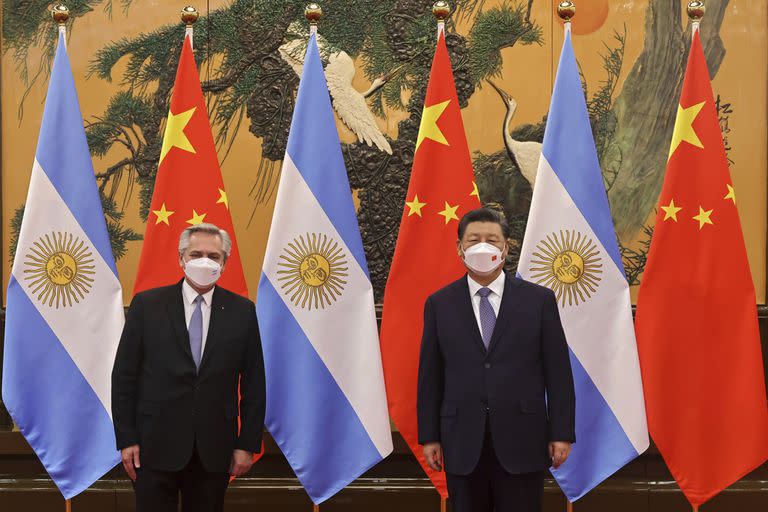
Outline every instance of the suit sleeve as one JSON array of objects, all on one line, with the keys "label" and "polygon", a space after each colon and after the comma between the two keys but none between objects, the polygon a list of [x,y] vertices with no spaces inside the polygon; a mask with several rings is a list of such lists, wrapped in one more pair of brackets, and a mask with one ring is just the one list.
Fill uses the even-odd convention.
[{"label": "suit sleeve", "polygon": [[549,434],[549,440],[575,442],[575,397],[573,380],[568,347],[560,318],[556,297],[553,292],[548,292],[543,308],[542,322],[543,342],[542,347],[550,429]]},{"label": "suit sleeve", "polygon": [[443,358],[439,348],[434,310],[431,298],[428,298],[425,303],[424,314],[424,323],[419,362],[418,376],[417,403],[418,441],[422,445],[432,442],[440,442],[440,409],[442,401],[444,382]]},{"label": "suit sleeve", "polygon": [[256,453],[261,451],[266,402],[266,396],[265,373],[263,355],[256,313],[254,304],[250,302],[251,314],[250,326],[248,330],[248,343],[246,351],[246,359],[242,370],[240,384],[240,409],[241,429],[236,445],[238,449]]},{"label": "suit sleeve", "polygon": [[112,412],[117,446],[119,450],[139,443],[136,414],[138,399],[138,382],[143,354],[142,341],[143,319],[143,307],[141,295],[137,295],[133,299],[129,308],[114,362],[112,373]]}]

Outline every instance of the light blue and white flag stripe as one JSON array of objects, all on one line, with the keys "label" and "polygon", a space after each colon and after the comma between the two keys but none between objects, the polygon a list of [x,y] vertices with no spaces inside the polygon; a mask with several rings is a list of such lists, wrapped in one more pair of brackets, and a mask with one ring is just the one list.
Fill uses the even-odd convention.
[{"label": "light blue and white flag stripe", "polygon": [[569,460],[552,474],[570,501],[577,500],[648,448],[649,443],[641,378],[632,318],[629,290],[621,260],[572,45],[568,24],[551,102],[540,161],[518,271],[522,278],[551,287],[559,294],[560,313],[569,346],[576,393],[576,440]]},{"label": "light blue and white flag stripe", "polygon": [[309,42],[287,146],[258,293],[257,307],[265,361],[267,388],[266,425],[314,503],[322,503],[392,452],[392,445],[371,283],[319,52],[314,34]]},{"label": "light blue and white flag stripe", "polygon": [[3,400],[10,414],[67,500],[84,490],[119,462],[111,416],[110,374],[124,320],[122,295],[88,148],[74,82],[62,34],[54,60],[24,214],[7,294],[7,308],[3,370]]}]

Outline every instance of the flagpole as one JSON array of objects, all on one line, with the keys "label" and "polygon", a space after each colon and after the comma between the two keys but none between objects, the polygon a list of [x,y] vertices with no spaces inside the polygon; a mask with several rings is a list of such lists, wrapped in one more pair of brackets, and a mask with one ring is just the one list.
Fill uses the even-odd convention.
[{"label": "flagpole", "polygon": [[309,25],[310,36],[317,34],[318,22],[322,16],[323,12],[319,4],[315,2],[312,2],[306,5],[304,13]]},{"label": "flagpole", "polygon": [[[433,3],[432,10],[433,16],[435,17],[437,24],[436,38],[439,39],[440,35],[445,33],[445,20],[450,16],[451,10],[450,4],[444,0],[439,0]],[[446,512],[447,508],[447,499],[440,495],[440,512]]]},{"label": "flagpole", "polygon": [[[432,9],[433,16],[436,18],[437,26],[436,38],[439,39],[441,33],[444,33],[445,27],[445,20],[450,14],[450,6],[446,0],[438,0],[433,4]],[[447,500],[441,494],[440,499],[440,512],[446,512],[447,506]]]},{"label": "flagpole", "polygon": [[[564,22],[563,26],[564,28],[564,34],[569,34],[571,30],[571,21],[576,13],[576,7],[573,1],[560,1],[557,6],[557,14]],[[573,512],[573,503],[567,499],[566,504],[566,512]]]},{"label": "flagpole", "polygon": [[[691,32],[692,41],[699,29],[701,20],[705,14],[706,8],[703,1],[699,0],[693,0],[688,3],[687,8],[687,14],[691,22],[692,31]],[[698,512],[699,507],[695,505],[691,505],[692,509],[692,512]]]},{"label": "flagpole", "polygon": [[437,21],[437,38],[439,38],[440,34],[445,32],[445,21],[449,16],[451,12],[451,8],[449,3],[444,0],[439,0],[433,3],[432,12]]},{"label": "flagpole", "polygon": [[61,4],[57,4],[52,7],[51,13],[53,20],[57,23],[58,27],[58,34],[64,36],[65,49],[66,47],[66,23],[69,18],[69,9],[65,5]]},{"label": "flagpole", "polygon": [[195,23],[199,17],[199,13],[194,6],[185,6],[181,11],[181,19],[184,24],[185,22],[185,38],[189,37],[191,46],[194,50],[194,32],[193,27]]},{"label": "flagpole", "polygon": [[687,12],[688,16],[692,23],[692,37],[699,29],[700,22],[704,15],[706,11],[706,7],[703,1],[699,0],[695,0],[689,2],[687,6]]},{"label": "flagpole", "polygon": [[[314,2],[310,2],[305,7],[304,14],[307,21],[308,21],[310,38],[313,36],[317,37],[318,23],[323,13],[322,9],[318,3]],[[320,506],[316,504],[313,504],[313,512],[320,512]]]},{"label": "flagpole", "polygon": [[[62,39],[66,48],[66,23],[69,18],[69,9],[63,4],[57,4],[52,7],[51,12],[52,19],[58,26],[58,35],[64,39]],[[71,499],[65,499],[65,512],[71,512]]]}]

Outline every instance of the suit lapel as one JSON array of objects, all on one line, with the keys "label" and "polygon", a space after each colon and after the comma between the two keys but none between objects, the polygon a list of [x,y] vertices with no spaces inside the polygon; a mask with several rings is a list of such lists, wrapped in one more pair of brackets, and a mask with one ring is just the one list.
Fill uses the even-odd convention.
[{"label": "suit lapel", "polygon": [[513,277],[507,274],[505,278],[504,289],[497,319],[495,324],[494,329],[489,346],[488,353],[490,354],[498,343],[511,321],[514,315],[515,308],[520,298],[515,289],[517,285]]},{"label": "suit lapel", "polygon": [[486,351],[474,311],[468,283],[466,275],[457,282],[456,290],[457,296],[457,302],[462,315],[464,319],[463,324],[469,326],[470,336],[475,344],[484,355]]},{"label": "suit lapel", "polygon": [[172,295],[169,299],[167,308],[170,321],[176,336],[175,336],[182,349],[188,356],[190,362],[194,363],[190,346],[188,330],[186,324],[182,289],[181,285],[183,280],[177,286],[172,288]]},{"label": "suit lapel", "polygon": [[206,340],[200,366],[200,372],[209,358],[215,344],[218,340],[217,334],[222,323],[222,317],[226,315],[227,311],[227,296],[222,291],[218,286],[214,288],[211,303],[211,312]]}]

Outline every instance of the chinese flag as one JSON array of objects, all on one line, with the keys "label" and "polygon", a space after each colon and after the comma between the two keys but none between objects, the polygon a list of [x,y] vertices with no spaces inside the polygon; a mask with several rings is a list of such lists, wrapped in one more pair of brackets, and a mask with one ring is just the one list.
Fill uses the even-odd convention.
[{"label": "chinese flag", "polygon": [[182,278],[183,272],[179,265],[178,242],[181,232],[189,226],[202,223],[212,223],[227,231],[232,239],[232,250],[218,285],[246,297],[248,292],[232,224],[227,195],[223,182],[190,40],[186,38],[182,49],[163,140],[160,158],[135,286],[134,293],[175,282]]},{"label": "chinese flag", "polygon": [[385,291],[381,332],[381,346],[389,411],[396,426],[441,495],[447,497],[445,475],[429,469],[417,440],[416,397],[420,345],[423,326],[424,301],[431,294],[462,275],[464,267],[456,253],[458,219],[465,213],[480,206],[449,57],[443,33],[440,32],[429,79],[406,201],[392,263]]},{"label": "chinese flag", "polygon": [[738,215],[736,195],[731,181],[705,59],[699,36],[695,31],[687,66],[652,241],[638,297],[636,331],[650,433],[684,494],[695,508],[758,466],[768,458],[768,412],[753,284]]},{"label": "chinese flag", "polygon": [[[133,294],[147,289],[168,285],[180,280],[184,276],[179,264],[178,243],[181,232],[189,226],[202,223],[212,223],[228,232],[232,240],[232,250],[217,285],[248,298],[248,293],[229,209],[228,199],[218,161],[207,112],[190,41],[187,36],[183,45],[171,100],[170,111],[167,119],[153,195]],[[261,454],[254,454],[254,460],[258,459],[264,451],[262,446]]]}]

